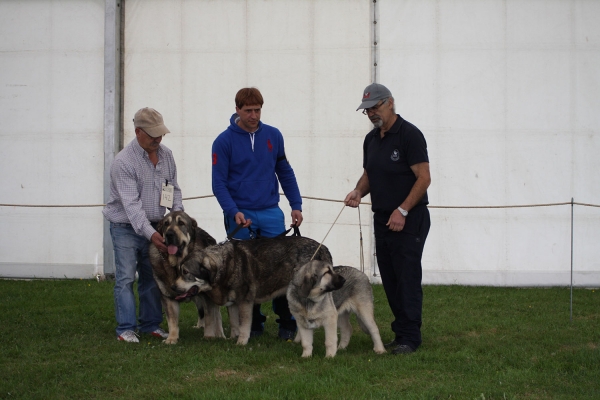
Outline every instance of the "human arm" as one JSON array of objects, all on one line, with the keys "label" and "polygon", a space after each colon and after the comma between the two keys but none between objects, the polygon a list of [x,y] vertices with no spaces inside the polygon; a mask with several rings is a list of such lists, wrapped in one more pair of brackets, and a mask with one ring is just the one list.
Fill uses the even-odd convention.
[{"label": "human arm", "polygon": [[368,176],[365,169],[362,175],[356,185],[355,189],[348,194],[345,199],[344,202],[345,205],[355,208],[360,204],[362,198],[370,192],[370,188]]},{"label": "human arm", "polygon": [[175,164],[173,160],[173,166],[174,166],[172,175],[170,183],[172,183],[174,187],[173,202],[173,206],[170,211],[184,211],[182,200],[182,194],[181,189],[178,183],[177,176],[177,169]]},{"label": "human arm", "polygon": [[[430,171],[428,162],[423,162],[409,166],[417,178],[407,197],[399,206],[406,211],[410,211],[422,199],[431,183]],[[406,219],[397,208],[392,213],[386,225],[393,231],[401,231],[404,227]]]},{"label": "human arm", "polygon": [[[143,173],[135,168],[132,164],[116,159],[111,167],[111,189],[116,196],[128,221],[132,226],[136,234],[143,236],[149,240],[156,231],[152,227],[143,204],[142,197],[154,197],[152,193],[143,191]],[[157,192],[155,197],[157,205],[161,194]]]},{"label": "human arm", "polygon": [[293,170],[285,154],[284,141],[280,132],[278,132],[279,139],[278,142],[279,143],[276,162],[275,165],[275,171],[278,180],[292,210],[291,214],[292,222],[290,226],[300,226],[303,220],[302,209],[302,200],[296,178]]},{"label": "human arm", "polygon": [[231,150],[229,144],[220,136],[213,142],[212,151],[212,190],[219,204],[227,216],[237,219],[237,214],[241,214],[230,193],[227,185],[229,173],[229,162]]}]

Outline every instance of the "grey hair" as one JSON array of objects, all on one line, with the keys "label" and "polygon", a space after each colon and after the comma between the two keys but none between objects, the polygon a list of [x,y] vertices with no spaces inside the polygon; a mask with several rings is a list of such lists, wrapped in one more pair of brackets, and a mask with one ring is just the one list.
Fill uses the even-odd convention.
[{"label": "grey hair", "polygon": [[395,100],[393,96],[389,96],[387,100],[391,99],[393,101],[393,105],[392,110],[395,115],[396,113],[395,104]]}]

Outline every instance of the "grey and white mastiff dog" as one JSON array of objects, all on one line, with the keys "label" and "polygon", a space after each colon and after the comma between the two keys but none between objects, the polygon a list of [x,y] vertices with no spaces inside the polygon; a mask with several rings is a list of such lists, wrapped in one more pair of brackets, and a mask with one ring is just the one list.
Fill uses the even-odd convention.
[{"label": "grey and white mastiff dog", "polygon": [[[182,292],[197,291],[204,293],[214,304],[230,306],[231,337],[238,337],[237,344],[246,345],[250,336],[253,305],[262,303],[285,294],[295,271],[313,258],[331,263],[332,258],[328,249],[310,238],[297,236],[282,236],[273,238],[263,238],[248,240],[234,240],[208,247],[191,255],[182,265],[182,276],[176,283],[177,290]],[[239,314],[237,319],[234,311],[236,307]]]},{"label": "grey and white mastiff dog", "polygon": [[[338,348],[343,350],[348,346],[353,330],[350,320],[350,313],[355,313],[361,329],[366,333],[370,334],[374,344],[374,352],[381,354],[386,352],[377,326],[374,317],[374,308],[372,288],[368,277],[362,272],[350,266],[339,266],[333,267],[330,262],[318,261],[311,261],[300,268],[295,274],[287,289],[287,297],[290,310],[296,320],[298,327],[298,334],[294,342],[301,342],[303,349],[302,357],[311,357],[313,349],[313,333],[315,328],[324,327],[325,333],[325,339],[326,357],[335,357]],[[337,346],[337,331],[338,325],[341,333],[339,346]]]}]

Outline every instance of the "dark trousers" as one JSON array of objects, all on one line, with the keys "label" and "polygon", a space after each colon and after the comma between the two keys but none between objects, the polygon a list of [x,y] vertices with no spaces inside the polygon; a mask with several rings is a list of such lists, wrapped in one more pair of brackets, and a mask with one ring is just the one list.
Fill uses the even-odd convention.
[{"label": "dark trousers", "polygon": [[422,311],[423,294],[421,285],[422,277],[422,269],[421,260],[424,246],[430,227],[430,215],[426,206],[418,206],[410,211],[404,230],[397,232],[390,231],[386,225],[390,214],[374,213],[374,224],[377,262],[386,296],[394,317],[391,328],[395,335],[395,339],[398,343],[408,345],[415,349],[419,347],[422,341],[421,337]]}]

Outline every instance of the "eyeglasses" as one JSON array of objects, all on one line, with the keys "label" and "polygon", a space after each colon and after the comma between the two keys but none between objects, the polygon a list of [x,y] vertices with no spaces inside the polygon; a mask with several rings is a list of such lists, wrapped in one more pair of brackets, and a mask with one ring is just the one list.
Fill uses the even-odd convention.
[{"label": "eyeglasses", "polygon": [[381,106],[387,102],[388,98],[386,98],[376,105],[374,106],[369,108],[363,109],[362,114],[366,115],[370,113],[375,113]]}]

